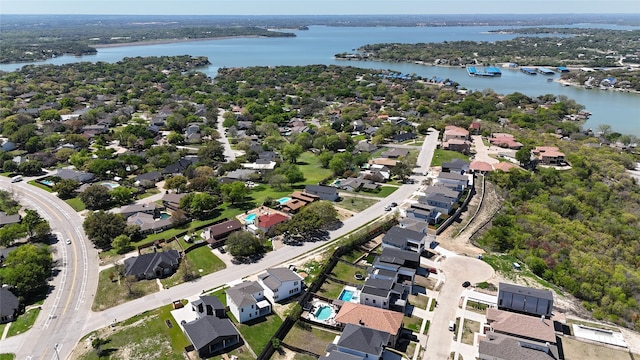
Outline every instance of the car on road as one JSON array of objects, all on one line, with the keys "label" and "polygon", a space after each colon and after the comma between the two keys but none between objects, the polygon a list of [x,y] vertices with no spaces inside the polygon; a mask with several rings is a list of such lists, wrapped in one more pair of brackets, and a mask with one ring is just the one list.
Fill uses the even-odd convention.
[{"label": "car on road", "polygon": [[66,239],[66,241],[65,241],[67,245],[70,245],[71,244],[71,240],[70,239]]},{"label": "car on road", "polygon": [[466,288],[470,286],[472,284],[468,281],[464,281],[462,284],[462,287]]},{"label": "car on road", "polygon": [[392,207],[396,207],[398,204],[395,202],[393,202],[389,205]]},{"label": "car on road", "polygon": [[393,208],[391,206],[387,206],[383,209],[386,211],[389,211]]}]

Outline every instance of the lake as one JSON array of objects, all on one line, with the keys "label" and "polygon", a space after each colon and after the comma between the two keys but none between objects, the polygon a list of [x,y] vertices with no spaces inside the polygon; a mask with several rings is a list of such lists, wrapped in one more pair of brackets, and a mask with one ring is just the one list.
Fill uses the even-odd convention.
[{"label": "lake", "polygon": [[[550,94],[567,96],[584,105],[593,114],[583,127],[596,129],[601,123],[611,125],[613,131],[640,136],[640,95],[613,91],[590,90],[572,87],[564,87],[555,82],[547,82],[547,76],[529,76],[515,70],[503,69],[503,75],[498,78],[469,77],[465,69],[401,63],[371,62],[336,60],[334,54],[351,51],[365,44],[398,42],[411,43],[467,40],[480,41],[494,41],[510,39],[518,35],[487,33],[491,30],[510,28],[505,26],[415,27],[342,27],[310,26],[309,30],[295,31],[297,38],[239,38],[183,42],[164,44],[113,47],[98,49],[98,54],[84,57],[64,56],[36,64],[61,64],[84,61],[116,62],[125,57],[182,55],[207,56],[213,64],[201,70],[213,78],[220,67],[228,67],[326,64],[347,65],[366,68],[391,69],[406,73],[413,73],[429,78],[434,76],[457,81],[464,88],[475,90],[493,89],[497,93],[506,94],[518,92],[531,96]],[[621,30],[638,29],[639,27],[627,26],[579,24],[572,27],[602,27]],[[26,64],[0,64],[0,70],[12,71]]]}]

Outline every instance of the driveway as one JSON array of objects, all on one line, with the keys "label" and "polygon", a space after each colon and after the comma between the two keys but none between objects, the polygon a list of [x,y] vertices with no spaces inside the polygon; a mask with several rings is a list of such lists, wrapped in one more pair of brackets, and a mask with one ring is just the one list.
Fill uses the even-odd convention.
[{"label": "driveway", "polygon": [[465,289],[461,286],[464,281],[468,281],[473,284],[487,280],[493,276],[494,270],[486,263],[476,258],[461,256],[449,253],[446,257],[440,260],[440,269],[444,274],[447,280],[442,286],[437,299],[438,308],[433,314],[433,318],[429,330],[429,336],[424,358],[426,360],[438,360],[447,359],[453,347],[453,333],[448,330],[449,321],[455,320],[457,309]]},{"label": "driveway", "polygon": [[478,161],[482,161],[492,165],[500,162],[495,158],[489,155],[496,155],[502,149],[498,147],[493,146],[487,147],[482,140],[482,136],[478,135],[473,135],[472,137],[474,146],[476,152],[474,160]]}]

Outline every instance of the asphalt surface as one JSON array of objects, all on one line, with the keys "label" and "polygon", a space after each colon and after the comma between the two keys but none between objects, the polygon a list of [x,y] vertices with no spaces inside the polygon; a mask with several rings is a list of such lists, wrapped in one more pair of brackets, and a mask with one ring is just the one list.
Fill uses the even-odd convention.
[{"label": "asphalt surface", "polygon": [[[82,228],[83,218],[56,196],[22,182],[13,184],[6,178],[0,178],[0,188],[14,191],[19,194],[21,203],[36,210],[49,221],[53,232],[59,234],[59,241],[53,245],[56,250],[53,258],[61,262],[61,272],[53,281],[53,290],[43,305],[41,313],[32,329],[23,334],[0,341],[0,353],[16,353],[16,359],[66,359],[81,337],[90,332],[109,325],[115,321],[126,319],[143,312],[226,284],[260,272],[267,268],[286,264],[317,249],[326,245],[328,241],[322,242],[306,243],[301,246],[289,246],[269,253],[256,263],[234,265],[191,282],[172,287],[100,312],[92,312],[91,307],[97,286],[98,274],[98,256],[91,242],[87,240]],[[433,130],[425,139],[419,156],[413,184],[404,184],[382,201],[344,221],[341,227],[330,232],[330,238],[334,239],[351,232],[379,217],[390,214],[383,209],[392,202],[400,204],[418,191],[427,172],[437,144],[438,132]],[[227,141],[223,141],[228,159],[236,158]],[[70,245],[64,244],[67,238],[72,240]]]},{"label": "asphalt surface", "polygon": [[[8,338],[0,342],[0,353],[16,353],[16,359],[56,359],[55,345],[61,359],[66,358],[83,334],[81,330],[91,312],[91,306],[98,280],[98,257],[92,243],[86,239],[82,226],[83,218],[63,201],[50,193],[30,185],[26,184],[27,178],[22,182],[12,184],[9,179],[0,176],[0,188],[15,192],[19,201],[24,207],[36,210],[44,218],[49,221],[53,234],[57,234],[57,240],[52,244],[54,261],[57,262],[57,274],[50,283],[52,290],[42,306],[40,314],[31,330],[23,334]],[[71,239],[71,244],[66,245],[66,239]]]}]

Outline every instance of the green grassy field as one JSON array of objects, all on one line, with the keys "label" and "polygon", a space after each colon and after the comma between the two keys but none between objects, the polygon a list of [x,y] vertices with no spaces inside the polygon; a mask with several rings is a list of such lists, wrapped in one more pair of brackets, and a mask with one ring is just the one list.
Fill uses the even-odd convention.
[{"label": "green grassy field", "polygon": [[468,156],[458,152],[447,150],[440,149],[436,149],[432,161],[431,166],[433,167],[438,166],[442,166],[442,163],[450,161],[456,158],[468,161],[469,157]]},{"label": "green grassy field", "polygon": [[74,197],[76,198],[73,198],[65,200],[65,202],[69,205],[77,212],[78,212],[82,211],[86,209],[84,204],[80,199],[79,197]]},{"label": "green grassy field", "polygon": [[4,354],[0,354],[0,360],[14,360],[15,358],[15,354],[11,354],[3,353]]},{"label": "green grassy field", "polygon": [[332,174],[332,170],[322,168],[318,158],[316,155],[310,152],[304,152],[298,159],[298,165],[300,169],[304,174],[306,179],[304,182],[306,184],[318,184],[318,183]]},{"label": "green grassy field", "polygon": [[[129,291],[124,278],[119,281],[112,281],[109,275],[115,271],[114,267],[100,272],[98,286],[92,307],[92,311],[101,311],[114,306],[124,303],[129,300],[147,295],[159,291],[159,288],[155,280],[144,280],[131,283],[131,296],[128,295]],[[117,280],[117,275],[113,278]]]},{"label": "green grassy field", "polygon": [[183,277],[187,270],[192,271],[201,276],[204,276],[209,274],[226,268],[224,262],[214,255],[208,246],[204,246],[193,250],[186,254],[186,259],[183,259],[177,272],[172,276],[159,280],[166,287],[171,287],[183,283],[184,279]]},{"label": "green grassy field", "polygon": [[357,196],[344,196],[342,200],[335,204],[338,206],[347,210],[358,212],[360,212],[366,209],[379,201],[380,200],[376,200],[359,197]]},{"label": "green grassy field", "polygon": [[276,314],[272,314],[258,320],[255,322],[244,324],[235,324],[238,330],[254,352],[258,355],[268,343],[282,323],[282,319]]},{"label": "green grassy field", "polygon": [[284,340],[285,343],[317,354],[324,354],[327,344],[331,343],[338,334],[330,331],[313,327],[306,323],[297,322],[287,334]]},{"label": "green grassy field", "polygon": [[40,307],[30,309],[23,314],[19,316],[17,320],[12,323],[7,333],[7,337],[18,335],[28,330],[32,327],[36,320],[40,312]]}]

